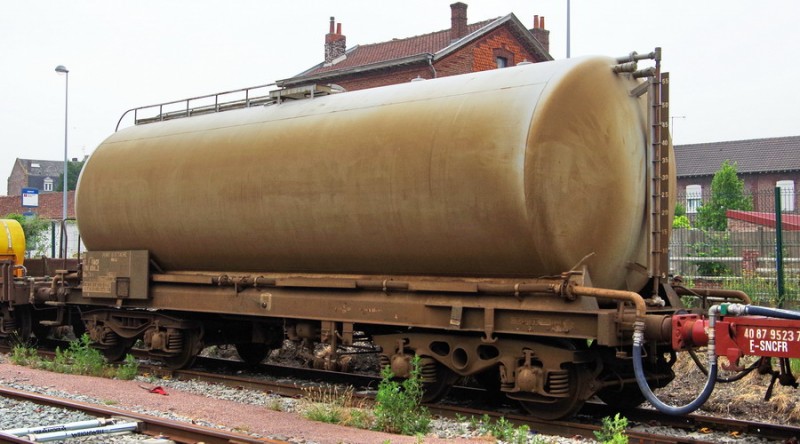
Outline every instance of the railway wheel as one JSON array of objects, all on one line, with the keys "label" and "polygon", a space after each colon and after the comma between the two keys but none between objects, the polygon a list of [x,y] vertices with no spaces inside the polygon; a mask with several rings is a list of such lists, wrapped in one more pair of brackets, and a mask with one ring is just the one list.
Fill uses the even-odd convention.
[{"label": "railway wheel", "polygon": [[646,399],[638,386],[634,381],[617,388],[605,388],[599,391],[597,395],[604,403],[617,410],[623,411],[633,409],[643,403]]},{"label": "railway wheel", "polygon": [[268,344],[262,343],[238,343],[234,345],[240,358],[246,363],[250,365],[256,365],[260,363],[271,353],[272,349]]},{"label": "railway wheel", "polygon": [[3,330],[12,332],[7,338],[11,345],[22,344],[28,344],[30,340],[33,326],[31,311],[29,307],[25,306],[14,307],[13,311],[4,306],[0,310],[0,323],[2,323]]},{"label": "railway wheel", "polygon": [[565,397],[560,397],[542,398],[535,401],[529,400],[520,400],[521,405],[530,415],[543,420],[555,420],[569,417],[577,413],[584,404],[585,400],[581,396],[585,389],[592,379],[592,375],[590,371],[583,366],[577,365],[571,365],[557,381],[549,381],[567,387],[567,393]]},{"label": "railway wheel", "polygon": [[123,338],[112,332],[108,332],[104,339],[104,343],[109,345],[102,345],[97,347],[109,363],[122,361],[131,349],[135,340]]},{"label": "railway wheel", "polygon": [[499,404],[505,401],[507,398],[501,390],[501,384],[499,371],[498,367],[494,367],[474,375],[472,376],[478,384],[486,390],[486,401],[490,402],[494,404]]},{"label": "railway wheel", "polygon": [[448,368],[434,360],[429,358],[423,358],[420,362],[420,373],[422,384],[423,394],[421,400],[425,403],[431,403],[439,400],[445,396],[458,378],[458,375]]},{"label": "railway wheel", "polygon": [[171,370],[175,370],[189,367],[194,362],[201,347],[201,335],[199,331],[193,330],[182,330],[180,335],[173,336],[170,340],[176,342],[170,345],[170,348],[179,348],[180,351],[176,354],[168,356],[162,356],[161,358],[166,366]]}]

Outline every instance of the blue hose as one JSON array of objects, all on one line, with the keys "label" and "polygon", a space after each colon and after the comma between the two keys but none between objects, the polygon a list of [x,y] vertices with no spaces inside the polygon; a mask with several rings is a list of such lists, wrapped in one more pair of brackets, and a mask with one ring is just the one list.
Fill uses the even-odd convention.
[{"label": "blue hose", "polygon": [[746,314],[753,315],[771,317],[783,319],[800,320],[800,312],[788,310],[773,308],[749,305],[743,307]]},{"label": "blue hose", "polygon": [[717,360],[715,352],[715,328],[716,316],[720,311],[720,307],[716,305],[709,308],[708,353],[708,373],[705,385],[698,397],[684,406],[671,406],[660,401],[652,391],[647,382],[642,362],[642,350],[644,339],[644,322],[636,321],[633,339],[633,361],[635,377],[640,390],[647,400],[660,412],[672,415],[684,415],[692,412],[704,404],[710,396],[715,386],[718,372]]},{"label": "blue hose", "polygon": [[708,399],[713,391],[716,382],[717,372],[717,363],[715,359],[710,366],[706,383],[700,395],[688,404],[678,407],[666,404],[659,400],[650,388],[644,375],[642,363],[642,345],[633,347],[633,363],[637,383],[642,393],[649,402],[660,412],[672,415],[684,415],[692,412],[704,404]]}]

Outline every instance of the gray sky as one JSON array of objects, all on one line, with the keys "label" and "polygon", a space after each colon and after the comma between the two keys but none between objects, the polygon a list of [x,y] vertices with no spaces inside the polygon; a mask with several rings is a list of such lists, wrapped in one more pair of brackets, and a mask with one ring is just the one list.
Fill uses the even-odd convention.
[{"label": "gray sky", "polygon": [[[124,2],[113,0],[6,0],[0,18],[0,193],[5,194],[6,182],[15,158],[63,160],[65,78],[53,71],[60,63],[70,69],[68,156],[82,158],[113,132],[118,118],[129,108],[274,82],[292,76],[321,61],[330,15],[342,24],[348,47],[423,34],[450,27],[450,0],[406,0],[402,2],[295,0],[289,1],[245,0],[141,0]],[[663,69],[671,73],[671,113],[675,117],[673,130],[675,144],[800,135],[800,121],[795,112],[800,98],[796,46],[800,42],[799,3],[795,0],[746,1],[742,0],[571,0],[571,55],[598,54],[616,56],[663,47]],[[557,60],[566,56],[566,0],[461,0],[468,4],[469,23],[513,13],[530,28],[534,13],[544,17],[550,33],[550,52]]]}]

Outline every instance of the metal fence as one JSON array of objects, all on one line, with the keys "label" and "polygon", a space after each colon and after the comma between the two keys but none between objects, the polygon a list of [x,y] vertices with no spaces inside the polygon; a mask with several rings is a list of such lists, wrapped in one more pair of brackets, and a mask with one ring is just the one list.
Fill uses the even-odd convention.
[{"label": "metal fence", "polygon": [[42,233],[34,240],[28,240],[26,247],[26,257],[32,258],[37,257],[61,257],[62,245],[62,241],[66,246],[68,258],[74,258],[78,256],[79,251],[85,251],[85,247],[83,244],[79,234],[77,224],[75,220],[67,220],[65,226],[66,230],[62,235],[62,226],[61,221],[56,220],[52,220],[47,230]]},{"label": "metal fence", "polygon": [[[701,287],[712,287],[741,290],[747,293],[757,304],[800,308],[800,216],[795,205],[782,205],[781,218],[784,226],[779,234],[776,230],[775,194],[774,189],[752,194],[753,201],[758,203],[759,211],[741,212],[728,217],[728,228],[724,231],[712,231],[695,228],[697,213],[686,213],[694,228],[681,228],[673,230],[670,246],[670,271],[675,275],[680,275],[691,285]],[[781,203],[797,202],[797,192],[789,194],[782,192],[780,196]],[[782,254],[783,280],[779,289],[778,260]],[[678,201],[684,204],[696,196],[678,195]],[[779,241],[783,244],[779,256],[778,245]]]}]

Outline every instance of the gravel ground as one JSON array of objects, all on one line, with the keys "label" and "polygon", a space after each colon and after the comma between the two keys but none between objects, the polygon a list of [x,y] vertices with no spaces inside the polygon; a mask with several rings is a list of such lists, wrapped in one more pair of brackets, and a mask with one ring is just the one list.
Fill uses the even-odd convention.
[{"label": "gravel ground", "polygon": [[[405,443],[420,442],[414,437],[394,435],[332,425],[308,420],[299,414],[304,401],[253,391],[194,381],[180,381],[140,377],[133,381],[125,381],[52,373],[9,364],[0,354],[0,385],[102,405],[118,409],[174,419],[211,427],[217,427],[295,443]],[[769,422],[782,421],[789,422],[786,409],[779,413],[773,403],[747,402],[747,391],[757,392],[763,397],[763,380],[754,379],[717,390],[708,405],[710,413],[726,416],[724,411],[750,412],[749,416]],[[52,410],[46,407],[0,398],[0,430],[16,427],[70,422],[86,419],[84,414]],[[491,438],[474,436],[467,424],[448,420],[434,420],[433,431],[421,442],[430,443],[456,442],[463,443],[491,443]],[[702,382],[702,377],[692,381],[686,379],[687,369],[679,367],[679,377],[666,391],[662,390],[659,396],[674,403],[684,403],[696,394],[696,385]],[[679,437],[727,443],[765,443],[762,439],[698,432],[690,433],[678,432]],[[83,438],[69,442],[98,443],[102,442],[125,443],[143,439],[126,436],[111,441],[108,437]],[[537,436],[529,441],[563,444],[585,441],[546,436]],[[144,389],[162,386],[169,395],[156,395]],[[633,429],[660,432],[655,427],[639,424]],[[775,389],[778,397],[789,396],[787,388]],[[791,388],[791,400],[797,401],[797,392]]]},{"label": "gravel ground", "polygon": [[[471,436],[467,431],[467,424],[450,421],[436,421],[433,428],[435,435],[427,435],[422,442],[413,437],[389,434],[311,421],[297,413],[298,400],[282,398],[256,391],[234,389],[221,385],[192,382],[144,378],[127,381],[52,373],[2,362],[0,366],[0,385],[101,405],[125,411],[132,411],[189,422],[209,427],[217,427],[288,442],[309,444],[370,443],[480,443],[485,444],[488,438]],[[0,415],[15,423],[5,428],[68,422],[86,418],[81,416],[63,420],[58,416],[44,411],[40,406],[27,404],[13,415]],[[150,393],[146,389],[161,386],[167,391],[167,396]],[[547,437],[546,442],[565,444],[573,441],[555,437]],[[97,440],[69,441],[71,442],[110,442],[108,438]],[[23,417],[28,422],[21,425]]]}]

